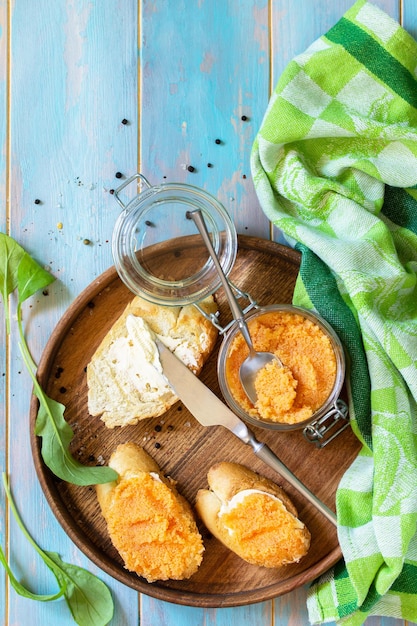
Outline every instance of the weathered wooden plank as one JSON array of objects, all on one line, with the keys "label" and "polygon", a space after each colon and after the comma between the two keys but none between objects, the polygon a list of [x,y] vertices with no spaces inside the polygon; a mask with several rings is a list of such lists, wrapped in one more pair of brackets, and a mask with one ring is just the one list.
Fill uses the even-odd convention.
[{"label": "weathered wooden plank", "polygon": [[179,605],[161,602],[142,595],[141,604],[141,626],[174,626],[178,625],[185,626],[198,626],[202,625],[229,626],[260,625],[265,626],[273,623],[271,611],[272,603],[268,602],[232,608],[202,609],[195,607],[184,607]]},{"label": "weathered wooden plank", "polygon": [[[269,225],[260,210],[251,182],[249,160],[252,143],[268,100],[269,70],[268,47],[268,1],[238,0],[240,1],[187,3],[183,0],[173,3],[157,0],[143,3],[141,24],[142,30],[140,101],[141,105],[140,156],[141,170],[153,185],[162,182],[181,182],[205,188],[222,202],[234,219],[238,232],[269,238]],[[204,623],[249,625],[256,623],[269,624],[271,620],[271,603],[236,609],[203,610],[161,602],[142,595],[141,606],[141,625]],[[176,233],[175,224],[168,224],[170,231]],[[195,169],[189,172],[188,165]]]},{"label": "weathered wooden plank", "polygon": [[[51,331],[67,306],[86,285],[112,263],[110,248],[111,231],[119,209],[109,191],[118,182],[114,173],[119,170],[135,169],[137,160],[137,99],[136,95],[137,21],[136,4],[113,1],[93,4],[83,0],[68,3],[63,0],[52,3],[43,0],[38,3],[27,2],[11,3],[11,53],[12,79],[10,95],[11,148],[9,173],[11,190],[11,234],[43,265],[49,267],[57,280],[48,290],[48,296],[40,294],[25,309],[25,322],[33,355],[37,361]],[[11,344],[10,383],[14,391],[10,403],[10,473],[17,504],[24,520],[34,537],[44,548],[58,551],[64,560],[77,563],[97,573],[110,584],[117,598],[114,623],[133,625],[138,622],[138,599],[136,593],[105,576],[76,549],[57,523],[42,495],[32,464],[27,425],[31,384],[22,364],[14,331]],[[9,622],[15,624],[74,623],[64,603],[43,604],[21,599],[11,590],[9,600]],[[10,529],[10,549],[12,565],[31,587],[41,591],[51,590],[51,580],[12,522]],[[82,241],[87,238],[92,242],[86,246]],[[125,117],[131,124],[120,124]]]},{"label": "weathered wooden plank", "polygon": [[415,38],[417,38],[417,3],[413,0],[403,0],[402,5],[401,18],[401,22],[405,29]]},{"label": "weathered wooden plank", "polygon": [[[6,0],[0,0],[0,109],[3,113],[0,117],[0,231],[4,233],[7,227],[7,201],[6,178],[7,150],[7,96],[8,75],[7,54],[8,37],[7,4]],[[7,444],[6,409],[6,368],[7,364],[5,327],[4,320],[4,308],[0,302],[0,443],[0,472],[6,471],[7,465]],[[5,496],[3,489],[0,483],[0,544],[5,551],[7,543],[7,520]],[[6,615],[7,611],[5,587],[6,579],[4,571],[0,568],[0,623],[6,623]]]},{"label": "weathered wooden plank", "polygon": [[[182,182],[205,188],[222,202],[234,219],[238,232],[269,237],[269,226],[259,207],[251,181],[249,163],[251,145],[267,104],[269,76],[268,43],[268,2],[264,0],[245,0],[221,2],[197,2],[153,0],[143,3],[142,20],[141,79],[141,170],[152,184],[163,182]],[[177,225],[169,223],[169,228],[175,233]],[[195,168],[191,173],[187,166]]]}]

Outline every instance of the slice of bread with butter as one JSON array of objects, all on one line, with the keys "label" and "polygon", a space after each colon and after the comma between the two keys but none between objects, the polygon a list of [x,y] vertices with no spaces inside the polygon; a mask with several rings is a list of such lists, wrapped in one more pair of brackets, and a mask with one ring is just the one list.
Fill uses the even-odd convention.
[{"label": "slice of bread with butter", "polygon": [[[99,345],[87,367],[88,401],[88,410],[91,415],[100,416],[108,428],[137,424],[142,419],[161,416],[178,400],[163,375],[154,335],[182,360],[197,376],[214,347],[219,331],[192,305],[180,306],[163,306],[152,304],[137,296],[129,304]],[[217,304],[211,295],[200,303],[200,307],[209,314],[217,313]]]}]

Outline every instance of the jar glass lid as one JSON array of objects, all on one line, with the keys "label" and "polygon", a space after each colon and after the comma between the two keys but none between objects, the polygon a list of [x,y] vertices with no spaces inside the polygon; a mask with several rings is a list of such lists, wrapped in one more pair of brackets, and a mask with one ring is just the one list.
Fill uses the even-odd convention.
[{"label": "jar glass lid", "polygon": [[[115,197],[123,209],[115,224],[112,241],[113,258],[119,276],[132,292],[156,304],[181,306],[200,301],[217,290],[221,286],[218,274],[192,219],[187,214],[199,209],[202,213],[211,237],[213,246],[226,275],[230,272],[235,261],[237,250],[237,236],[234,224],[223,205],[213,196],[204,190],[186,184],[168,183],[152,187],[142,175],[137,174],[124,182],[115,192]],[[133,181],[141,182],[140,192],[127,205],[123,204],[118,195],[121,190]],[[178,237],[171,239],[166,233],[178,232]]]}]

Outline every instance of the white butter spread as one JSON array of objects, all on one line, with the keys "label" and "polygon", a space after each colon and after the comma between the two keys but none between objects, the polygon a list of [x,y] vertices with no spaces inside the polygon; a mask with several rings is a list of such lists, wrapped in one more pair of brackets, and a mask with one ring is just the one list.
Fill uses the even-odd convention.
[{"label": "white butter spread", "polygon": [[131,315],[126,318],[126,326],[129,336],[117,338],[109,348],[108,359],[116,371],[116,380],[127,378],[139,394],[142,402],[152,402],[159,398],[172,394],[172,390],[162,372],[162,368],[159,358],[159,353],[154,338],[153,332],[142,318]]},{"label": "white butter spread", "polygon": [[[229,513],[243,503],[245,499],[249,496],[253,494],[261,494],[280,503],[280,506],[290,514],[295,520],[296,518],[287,509],[285,505],[280,498],[277,497],[272,494],[265,492],[261,490],[253,489],[247,489],[239,492],[234,496],[227,502],[222,504],[219,511],[218,515],[219,519],[224,515]],[[226,529],[227,528],[229,535],[234,535],[235,530],[226,524],[225,525]],[[297,520],[300,528],[301,528],[305,525],[298,520]]]},{"label": "white butter spread", "polygon": [[281,502],[282,506],[284,506],[281,500],[272,494],[265,492],[261,490],[253,489],[247,489],[241,491],[236,494],[227,502],[222,504],[219,511],[218,516],[221,517],[222,515],[230,513],[231,511],[239,506],[249,496],[256,493],[261,494],[274,500]]},{"label": "white butter spread", "polygon": [[135,349],[142,360],[157,368],[159,372],[162,372],[162,367],[159,358],[159,353],[154,338],[154,334],[149,327],[143,318],[132,315],[129,315],[126,319],[126,327],[128,331],[128,339],[133,342]]}]

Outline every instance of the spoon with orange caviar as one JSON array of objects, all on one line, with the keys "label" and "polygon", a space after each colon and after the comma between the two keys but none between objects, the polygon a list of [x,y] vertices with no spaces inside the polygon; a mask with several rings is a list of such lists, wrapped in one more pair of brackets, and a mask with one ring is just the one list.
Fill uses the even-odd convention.
[{"label": "spoon with orange caviar", "polygon": [[255,382],[259,371],[272,362],[279,367],[283,367],[282,363],[275,354],[268,352],[259,352],[255,350],[243,312],[224,273],[211,241],[201,210],[198,209],[193,211],[187,211],[186,217],[193,220],[201,235],[216,268],[227,298],[233,317],[237,324],[249,349],[249,354],[243,362],[240,367],[239,373],[240,381],[245,392],[251,402],[256,405],[258,397]]}]

